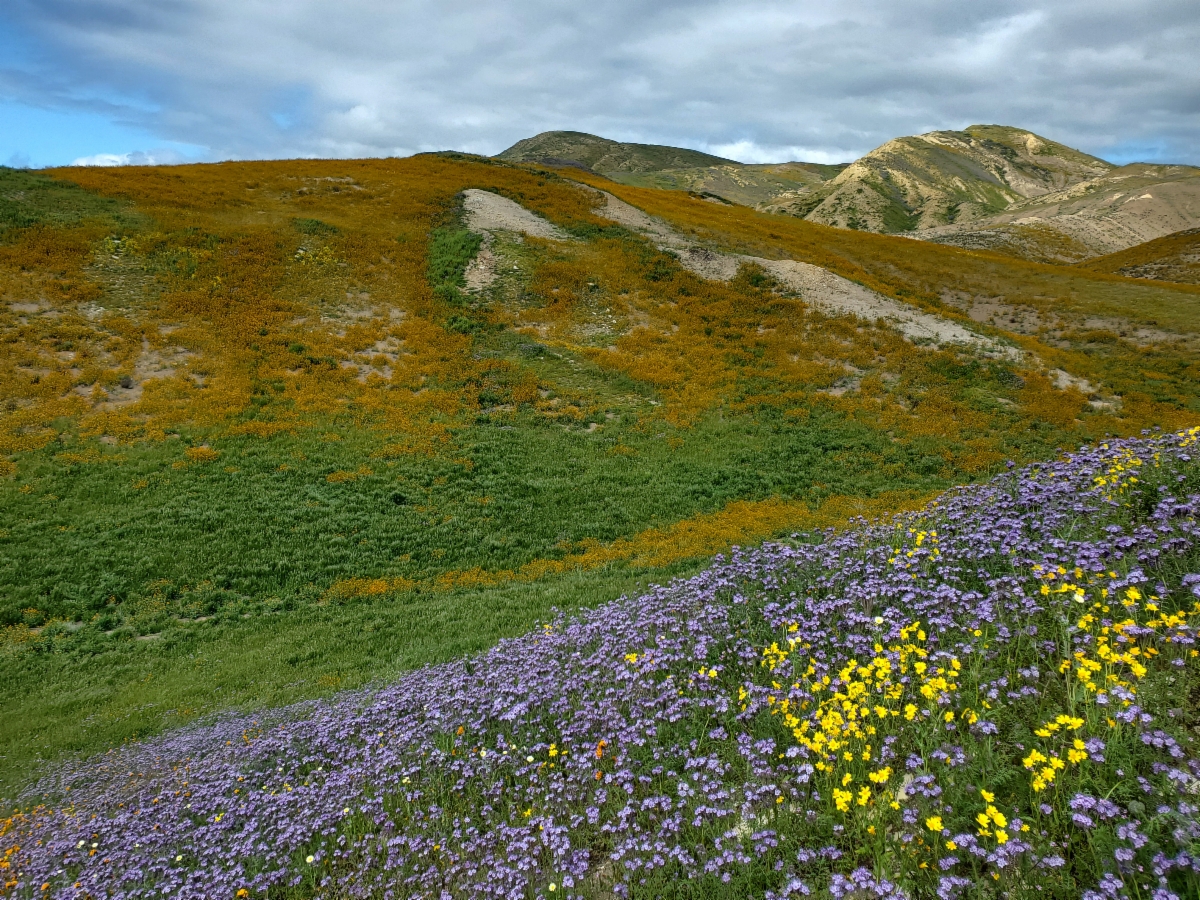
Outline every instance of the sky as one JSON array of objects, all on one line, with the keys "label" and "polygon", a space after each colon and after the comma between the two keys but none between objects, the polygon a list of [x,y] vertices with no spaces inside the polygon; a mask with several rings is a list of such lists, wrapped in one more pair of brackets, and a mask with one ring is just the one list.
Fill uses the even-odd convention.
[{"label": "sky", "polygon": [[254,158],[398,156],[446,148],[493,155],[524,137],[555,128],[584,131],[619,140],[689,147],[748,162],[848,161],[894,137],[979,123],[1015,125],[1118,163],[1140,161],[1200,164],[1200,4],[1194,0],[787,0],[316,0],[5,0],[0,6],[0,164],[19,166],[183,162]]}]

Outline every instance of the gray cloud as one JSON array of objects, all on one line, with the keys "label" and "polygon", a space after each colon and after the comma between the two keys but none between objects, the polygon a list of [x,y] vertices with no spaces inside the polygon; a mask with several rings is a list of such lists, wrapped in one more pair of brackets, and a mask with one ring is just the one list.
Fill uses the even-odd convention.
[{"label": "gray cloud", "polygon": [[511,0],[504,2],[340,0],[8,0],[0,16],[27,45],[24,61],[0,72],[0,94],[40,106],[99,109],[164,141],[207,147],[211,158],[392,155],[446,147],[490,154],[543,129],[571,128],[623,139],[686,145],[756,160],[804,157],[825,161],[851,158],[894,136],[983,122],[1019,125],[1093,153],[1124,159],[1138,154],[1200,164],[1200,9],[1193,0],[1003,0],[968,4],[950,0],[812,0],[694,0],[690,2]]}]

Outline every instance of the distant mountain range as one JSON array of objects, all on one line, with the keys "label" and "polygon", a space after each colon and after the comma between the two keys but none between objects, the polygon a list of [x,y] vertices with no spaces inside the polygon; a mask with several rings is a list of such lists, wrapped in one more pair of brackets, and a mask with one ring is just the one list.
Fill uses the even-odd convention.
[{"label": "distant mountain range", "polygon": [[691,192],[709,199],[745,205],[837,227],[890,233],[1045,262],[1074,263],[1116,252],[1172,233],[1200,226],[1200,167],[1139,164],[1118,166],[1024,130],[1007,126],[977,125],[961,131],[939,131],[892,140],[848,165],[823,165],[801,162],[754,166],[682,148],[618,142],[579,132],[551,131],[519,142],[499,155],[502,160],[579,166],[623,183]]}]

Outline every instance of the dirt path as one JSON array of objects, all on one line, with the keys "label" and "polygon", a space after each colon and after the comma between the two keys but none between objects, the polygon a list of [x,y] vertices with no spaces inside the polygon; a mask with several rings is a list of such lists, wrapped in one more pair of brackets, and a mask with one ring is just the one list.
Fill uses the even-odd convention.
[{"label": "dirt path", "polygon": [[882,320],[915,342],[962,345],[988,353],[1009,356],[1017,352],[976,333],[957,322],[928,313],[875,292],[815,265],[791,260],[773,260],[743,255],[722,253],[698,246],[663,222],[606,192],[602,192],[606,202],[599,214],[649,238],[659,249],[675,254],[684,267],[701,277],[711,280],[729,280],[735,277],[740,266],[747,263],[756,264],[796,292],[807,302],[833,315],[850,314],[871,322]]},{"label": "dirt path", "polygon": [[[735,277],[742,264],[756,264],[818,309],[833,315],[851,314],[871,323],[879,322],[896,329],[916,344],[957,345],[994,356],[1018,357],[1020,352],[978,334],[963,325],[884,296],[815,265],[792,260],[777,260],[720,252],[699,245],[663,222],[606,192],[599,192],[606,201],[599,214],[645,237],[660,249],[677,257],[685,268],[704,279],[727,281]],[[485,288],[496,278],[496,258],[491,248],[493,231],[509,231],[552,240],[571,240],[565,232],[509,199],[487,191],[472,189],[463,192],[467,227],[484,236],[484,246],[465,272],[468,290],[477,291]]]},{"label": "dirt path", "polygon": [[469,189],[464,192],[464,206],[467,227],[476,232],[485,233],[497,230],[503,230],[523,233],[535,237],[554,240],[570,240],[569,236],[559,228],[513,201],[494,193],[476,189]]},{"label": "dirt path", "polygon": [[497,277],[497,259],[493,249],[493,231],[509,231],[546,239],[567,241],[571,239],[565,232],[513,201],[493,193],[477,189],[469,189],[464,192],[465,222],[468,228],[482,236],[483,242],[479,251],[468,265],[464,274],[468,292],[478,292],[488,287]]}]

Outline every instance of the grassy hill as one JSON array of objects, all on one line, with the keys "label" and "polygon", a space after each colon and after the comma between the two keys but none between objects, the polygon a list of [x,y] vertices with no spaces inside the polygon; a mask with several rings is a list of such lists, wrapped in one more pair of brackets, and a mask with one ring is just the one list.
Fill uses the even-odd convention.
[{"label": "grassy hill", "polygon": [[1111,164],[1019,129],[1000,126],[973,126],[961,132],[943,131],[892,140],[856,161],[832,181],[817,205],[801,210],[807,219],[832,225],[893,233],[981,219],[1005,210],[1016,201],[1049,193],[1100,175],[1112,168]]},{"label": "grassy hill", "polygon": [[1200,224],[1200,168],[1135,164],[1119,167],[1022,129],[996,125],[975,125],[961,131],[940,131],[894,139],[848,165],[826,166],[796,161],[777,165],[748,165],[684,150],[614,142],[577,132],[550,132],[521,142],[499,155],[505,160],[577,163],[624,184],[686,191],[705,198],[736,203],[847,229],[903,234],[966,249],[983,250],[1037,262],[1072,263],[1117,251]]},{"label": "grassy hill", "polygon": [[1150,279],[1189,284],[1200,284],[1200,227],[1181,231],[1111,254],[1086,261],[1079,266],[1090,271],[1110,273],[1128,277]]},{"label": "grassy hill", "polygon": [[686,149],[633,143],[620,143],[585,133],[556,131],[543,133],[521,141],[496,156],[499,160],[556,165],[573,164],[585,167],[612,180],[628,185],[685,191],[713,200],[739,203],[761,209],[781,210],[800,197],[807,196],[841,172],[846,166],[797,162],[763,165],[750,165]]},{"label": "grassy hill", "polygon": [[[403,160],[270,162],[0,174],[0,669],[8,688],[0,705],[0,794],[28,780],[40,761],[103,748],[228,708],[251,708],[325,694],[489,645],[561,610],[596,604],[699,563],[727,547],[916,505],[933,491],[1094,438],[1190,424],[1200,416],[1200,292],[1192,287],[1040,265],[895,237],[848,231],[608,180],[583,172],[440,154]],[[970,325],[1022,351],[1003,358],[914,344],[885,325],[823,314],[751,266],[724,283],[694,276],[672,255],[596,213],[598,197],[564,175],[592,182],[714,248],[814,263],[896,300]],[[554,242],[498,231],[485,242],[464,227],[460,194],[469,187],[503,195],[558,226],[571,240]],[[467,291],[465,270],[485,248],[500,275],[484,292]]]},{"label": "grassy hill", "polygon": [[543,133],[521,141],[499,154],[498,159],[515,162],[572,161],[604,174],[657,172],[662,170],[704,166],[739,165],[733,161],[692,150],[667,146],[617,142],[581,132],[555,131]]}]

